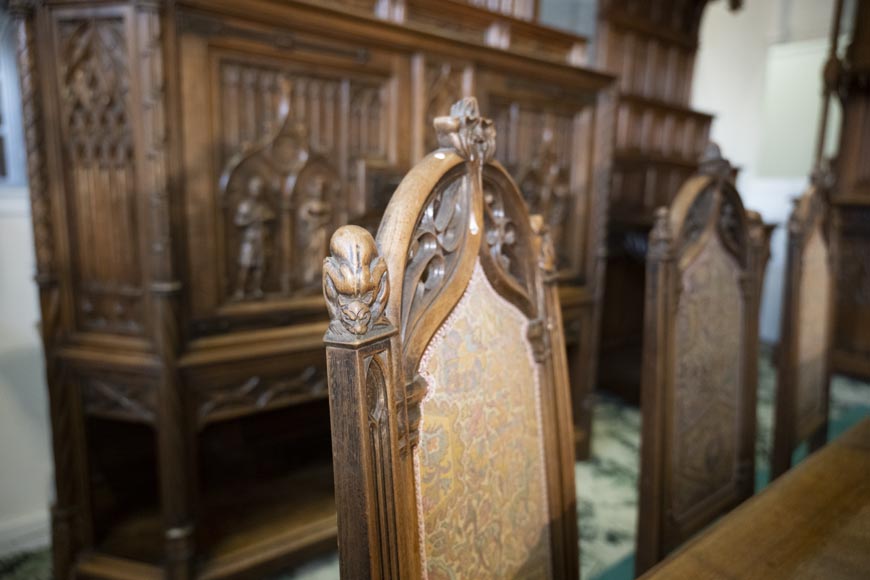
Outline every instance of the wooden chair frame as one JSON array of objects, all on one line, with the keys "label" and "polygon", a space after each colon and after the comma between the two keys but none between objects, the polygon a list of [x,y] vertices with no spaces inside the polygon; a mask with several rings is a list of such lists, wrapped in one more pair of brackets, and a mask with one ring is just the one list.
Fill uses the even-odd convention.
[{"label": "wooden chair frame", "polygon": [[[788,240],[780,344],[778,359],[774,438],[771,454],[771,478],[776,478],[791,467],[793,451],[801,442],[807,441],[811,453],[826,443],[827,439],[831,369],[831,345],[834,320],[834,259],[832,239],[829,233],[829,214],[826,199],[831,180],[830,172],[822,169],[816,172],[808,189],[796,200],[788,225]],[[826,343],[820,384],[816,385],[819,403],[807,414],[801,415],[799,401],[801,394],[800,346],[802,310],[802,281],[804,277],[805,254],[813,235],[820,235],[825,245],[829,275],[828,286]]]},{"label": "wooden chair frame", "polygon": [[553,250],[541,217],[530,216],[517,186],[499,163],[493,161],[495,131],[490,120],[480,116],[475,98],[466,98],[454,105],[449,116],[434,119],[441,148],[427,156],[405,176],[389,203],[375,241],[367,231],[351,225],[338,229],[331,240],[331,255],[324,264],[324,291],[332,320],[326,337],[341,576],[347,578],[414,580],[423,577],[413,455],[420,434],[421,406],[428,386],[417,370],[424,350],[463,295],[478,257],[493,288],[530,319],[528,336],[541,378],[545,460],[553,574],[557,578],[579,577],[571,405]]},{"label": "wooden chair frame", "polygon": [[[700,172],[685,183],[669,208],[658,208],[650,240],[647,267],[642,389],[641,473],[636,565],[638,576],[694,533],[751,495],[754,484],[754,451],[756,414],[758,302],[755,297],[757,269],[754,263],[758,258],[764,234],[760,219],[750,220],[737,191],[730,180],[730,167],[713,145],[713,154],[702,163]],[[739,398],[735,410],[737,421],[734,432],[735,469],[729,484],[721,487],[679,514],[674,511],[673,494],[680,482],[676,473],[677,384],[676,322],[682,295],[682,273],[709,241],[710,236],[716,236],[738,264],[741,272],[739,281],[743,316]]]}]

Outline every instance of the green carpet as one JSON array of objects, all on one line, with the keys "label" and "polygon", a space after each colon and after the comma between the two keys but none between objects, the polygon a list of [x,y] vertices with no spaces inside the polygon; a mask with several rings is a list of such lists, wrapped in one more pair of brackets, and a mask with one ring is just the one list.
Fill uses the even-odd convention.
[{"label": "green carpet", "polygon": [[[576,464],[578,495],[582,577],[591,580],[630,580],[633,576],[633,558],[637,512],[637,494],[640,418],[638,410],[607,398],[598,398],[593,420],[592,458]],[[833,439],[866,416],[870,416],[870,384],[836,376],[832,383],[829,438]],[[757,461],[757,489],[763,488],[768,481],[775,385],[775,371],[764,355],[760,361],[759,382]],[[0,580],[50,580],[50,561],[47,549],[36,552],[15,555],[0,559]],[[337,556],[333,554],[274,577],[269,580],[334,580],[338,578]],[[806,453],[799,448],[794,459],[798,462]]]}]

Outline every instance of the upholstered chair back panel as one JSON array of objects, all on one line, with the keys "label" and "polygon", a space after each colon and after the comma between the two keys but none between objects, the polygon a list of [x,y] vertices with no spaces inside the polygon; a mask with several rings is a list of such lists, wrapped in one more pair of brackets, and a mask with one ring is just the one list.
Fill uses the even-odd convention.
[{"label": "upholstered chair back panel", "polygon": [[736,473],[738,430],[738,406],[741,396],[743,303],[740,285],[741,270],[735,259],[724,247],[718,235],[713,230],[707,242],[682,273],[682,284],[676,317],[674,358],[675,362],[674,393],[675,409],[673,421],[672,500],[673,517],[679,519],[720,490],[733,486]]},{"label": "upholstered chair back panel", "polygon": [[496,579],[508,578],[541,579],[552,578],[539,376],[532,349],[526,338],[529,322],[525,315],[493,289],[478,261],[463,297],[427,347],[418,370],[429,386],[421,407],[420,441],[415,459],[418,482],[418,505],[423,542],[423,565],[430,580],[455,578]]}]

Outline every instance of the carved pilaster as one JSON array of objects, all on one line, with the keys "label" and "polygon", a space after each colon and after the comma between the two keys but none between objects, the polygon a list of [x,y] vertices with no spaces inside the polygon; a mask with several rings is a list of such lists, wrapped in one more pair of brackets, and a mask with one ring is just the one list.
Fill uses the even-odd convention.
[{"label": "carved pilaster", "polygon": [[18,1],[9,6],[17,31],[17,58],[22,105],[22,118],[27,161],[28,180],[36,262],[36,279],[38,284],[41,312],[40,328],[45,356],[45,369],[52,425],[52,440],[54,459],[56,498],[51,508],[53,567],[55,577],[66,578],[71,572],[73,554],[78,547],[80,536],[76,531],[81,525],[81,506],[77,501],[74,450],[76,440],[73,423],[73,390],[56,356],[56,344],[62,331],[60,290],[57,285],[51,200],[48,193],[42,94],[40,88],[35,23],[36,2]]},{"label": "carved pilaster", "polygon": [[44,132],[42,112],[42,97],[39,85],[39,75],[36,52],[33,8],[28,9],[19,4],[13,13],[17,30],[17,56],[22,105],[22,117],[27,159],[28,178],[33,226],[37,273],[37,279],[40,284],[49,283],[53,277],[54,263],[53,234],[51,224],[51,204],[48,198],[46,161],[44,147]]},{"label": "carved pilaster", "polygon": [[331,322],[325,336],[331,417],[335,486],[338,491],[339,548],[342,576],[379,579],[398,579],[400,575],[401,550],[396,515],[397,481],[402,476],[394,470],[394,458],[402,432],[407,429],[407,420],[404,416],[404,397],[394,386],[395,369],[391,347],[396,330],[383,314],[389,295],[389,276],[386,264],[369,232],[357,226],[344,226],[335,232],[330,243],[330,255],[324,262],[323,287]]},{"label": "carved pilaster", "polygon": [[182,388],[177,365],[182,340],[180,323],[181,311],[180,296],[181,284],[177,276],[172,235],[171,183],[168,168],[169,122],[167,118],[168,83],[172,80],[165,73],[167,59],[164,54],[168,35],[163,28],[165,16],[155,6],[141,5],[133,16],[139,33],[137,51],[138,69],[144,71],[140,78],[141,140],[137,145],[136,158],[141,195],[147,199],[145,219],[146,255],[150,284],[149,318],[150,333],[161,368],[157,394],[158,450],[162,512],[164,525],[165,575],[170,580],[186,580],[193,575],[194,529],[192,509],[195,466],[193,462],[193,426],[189,424],[186,390]]}]

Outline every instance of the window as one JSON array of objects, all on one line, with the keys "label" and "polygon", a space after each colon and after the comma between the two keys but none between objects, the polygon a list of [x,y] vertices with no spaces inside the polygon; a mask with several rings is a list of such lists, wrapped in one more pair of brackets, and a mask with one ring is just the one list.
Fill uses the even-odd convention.
[{"label": "window", "polygon": [[0,186],[21,186],[26,184],[26,168],[25,149],[23,143],[21,105],[16,60],[16,37],[14,24],[8,13],[2,12],[0,16]]}]

